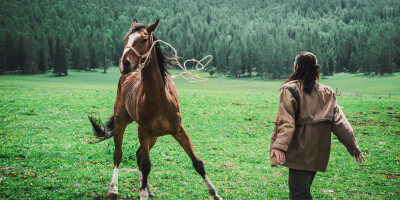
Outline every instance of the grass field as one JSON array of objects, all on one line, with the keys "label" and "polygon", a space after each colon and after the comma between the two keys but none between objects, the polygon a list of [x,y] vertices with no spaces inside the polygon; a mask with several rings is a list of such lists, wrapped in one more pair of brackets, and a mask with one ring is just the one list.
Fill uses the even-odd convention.
[{"label": "grass field", "polygon": [[[87,115],[94,115],[104,120],[112,114],[119,72],[113,67],[106,75],[99,72],[77,72],[71,71],[68,77],[56,77],[51,74],[35,75],[0,75],[0,191],[0,198],[9,199],[103,199],[107,193],[112,174],[113,167],[112,163],[113,141],[109,140],[95,144],[88,144],[94,140]],[[181,111],[184,124],[191,137],[198,155],[203,160],[210,179],[218,189],[220,196],[226,199],[288,199],[287,175],[289,171],[284,167],[272,168],[269,164],[269,142],[277,110],[278,90],[282,81],[263,81],[254,79],[235,79],[219,77],[200,83],[189,83],[179,77],[175,80],[180,98]],[[343,93],[338,99],[353,127],[360,146],[366,156],[367,162],[361,165],[356,164],[343,146],[333,137],[330,163],[326,173],[317,173],[312,189],[313,196],[317,199],[400,199],[400,189],[400,74],[385,77],[375,76],[367,77],[357,74],[339,74],[320,81]],[[170,135],[159,139],[156,145],[151,151],[152,170],[149,181],[157,199],[208,199],[205,184],[193,168],[190,160],[175,140]],[[139,145],[137,135],[137,125],[131,123],[126,130],[123,148],[124,153],[119,176],[119,194],[122,199],[137,199],[139,190],[139,177],[137,170],[135,153]]]}]

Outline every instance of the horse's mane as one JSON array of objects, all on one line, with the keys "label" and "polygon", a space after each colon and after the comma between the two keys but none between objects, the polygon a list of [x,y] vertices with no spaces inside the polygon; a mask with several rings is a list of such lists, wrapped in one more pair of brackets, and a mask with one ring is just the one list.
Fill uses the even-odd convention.
[{"label": "horse's mane", "polygon": [[[175,65],[174,58],[174,56],[170,53],[165,51],[161,48],[160,43],[156,43],[155,46],[158,62],[160,72],[162,76],[164,83],[166,82],[165,77],[166,79],[166,76],[170,75],[168,71],[167,72],[167,67],[168,65],[172,66]],[[153,41],[157,41],[158,39],[154,33],[153,34]]]},{"label": "horse's mane", "polygon": [[[168,65],[172,66],[175,65],[174,58],[174,57],[171,53],[164,51],[161,47],[159,43],[156,43],[155,46],[158,62],[160,72],[162,76],[164,83],[166,82],[166,78],[169,74],[170,75],[168,71],[167,70]],[[140,23],[136,23],[133,27],[131,27],[125,37],[128,37],[129,35],[146,27],[144,24]],[[154,33],[153,34],[153,42],[158,40],[158,39]]]}]

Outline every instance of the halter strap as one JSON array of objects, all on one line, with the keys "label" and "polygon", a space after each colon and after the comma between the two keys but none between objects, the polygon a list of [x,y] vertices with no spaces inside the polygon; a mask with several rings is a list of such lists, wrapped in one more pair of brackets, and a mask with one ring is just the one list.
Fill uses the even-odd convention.
[{"label": "halter strap", "polygon": [[[150,56],[151,47],[149,51],[144,54],[140,54],[134,47],[130,46],[126,46],[125,48],[128,48],[132,50],[139,59],[137,66],[138,71],[139,70],[139,66],[143,63],[141,63],[142,58],[146,58]],[[142,64],[145,65],[142,68],[145,66],[149,66],[148,65],[150,62],[150,58],[149,60],[148,58],[147,63]],[[152,43],[153,39],[153,34],[151,33],[150,39],[150,43]]]}]

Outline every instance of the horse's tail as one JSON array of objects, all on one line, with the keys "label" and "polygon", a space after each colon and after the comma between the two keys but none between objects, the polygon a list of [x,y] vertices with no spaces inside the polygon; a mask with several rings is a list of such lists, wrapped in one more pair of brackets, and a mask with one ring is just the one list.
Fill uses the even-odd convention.
[{"label": "horse's tail", "polygon": [[93,132],[94,130],[95,137],[99,139],[97,142],[101,142],[102,141],[110,138],[114,136],[114,116],[110,117],[105,126],[103,124],[101,121],[90,116],[88,116],[89,119],[93,127]]}]

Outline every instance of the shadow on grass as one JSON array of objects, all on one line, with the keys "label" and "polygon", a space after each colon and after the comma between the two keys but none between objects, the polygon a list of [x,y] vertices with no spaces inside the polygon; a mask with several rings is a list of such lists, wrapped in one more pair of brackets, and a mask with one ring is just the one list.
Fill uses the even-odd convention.
[{"label": "shadow on grass", "polygon": [[393,74],[386,74],[382,75],[373,73],[371,74],[355,73],[347,73],[353,75],[356,77],[360,77],[373,78],[386,78],[395,76],[394,72]]}]

